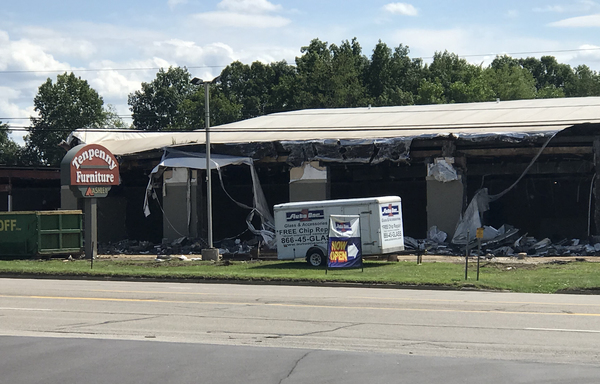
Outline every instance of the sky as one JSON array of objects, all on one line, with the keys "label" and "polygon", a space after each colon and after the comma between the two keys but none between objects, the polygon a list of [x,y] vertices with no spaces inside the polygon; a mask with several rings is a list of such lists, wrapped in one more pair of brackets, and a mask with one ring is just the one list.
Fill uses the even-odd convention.
[{"label": "sky", "polygon": [[55,82],[58,74],[71,71],[88,82],[104,99],[105,104],[112,104],[127,123],[131,122],[127,96],[140,88],[142,82],[151,82],[160,67],[185,66],[193,76],[208,79],[216,77],[224,67],[236,60],[249,64],[257,60],[266,63],[283,60],[293,64],[296,57],[301,55],[301,48],[315,38],[336,44],[356,38],[368,58],[379,39],[392,48],[402,44],[410,48],[410,57],[422,57],[427,63],[436,51],[448,50],[474,63],[488,65],[498,53],[519,57],[553,55],[560,62],[574,67],[584,64],[600,72],[600,0],[519,0],[490,1],[470,0],[413,0],[408,2],[341,0],[138,0],[34,1],[4,1],[0,11],[0,121],[10,124],[13,139],[22,145],[23,127],[29,126],[29,116],[36,116],[32,103],[40,85],[50,78]]}]

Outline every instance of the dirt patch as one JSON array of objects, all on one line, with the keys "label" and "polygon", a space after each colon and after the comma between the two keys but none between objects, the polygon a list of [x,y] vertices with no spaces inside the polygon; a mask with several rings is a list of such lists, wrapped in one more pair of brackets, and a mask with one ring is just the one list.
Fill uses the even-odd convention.
[{"label": "dirt patch", "polygon": [[[573,262],[600,262],[600,257],[596,256],[588,256],[584,257],[580,256],[554,256],[552,257],[526,257],[523,259],[519,259],[516,257],[494,257],[490,259],[481,259],[479,263],[492,263],[514,265],[525,265],[529,264],[533,265],[544,264],[555,264]],[[432,255],[422,255],[422,263],[431,262],[464,263],[466,258],[462,256]],[[417,255],[399,255],[397,257],[398,261],[406,261],[417,262]],[[477,257],[471,256],[468,263],[477,262]]]},{"label": "dirt patch", "polygon": [[[492,264],[499,264],[513,266],[533,265],[544,264],[557,264],[573,262],[600,262],[600,256],[555,256],[551,257],[525,257],[523,260],[516,257],[494,257],[490,259],[480,259],[481,266],[485,263]],[[436,262],[465,264],[465,256],[431,255],[422,255],[421,262],[426,263]],[[122,254],[118,255],[99,255],[97,258],[101,260],[145,261],[156,260],[156,255],[131,255]],[[390,256],[384,255],[377,257],[369,257],[365,259],[370,260],[408,262],[417,262],[417,255],[392,255]],[[476,263],[478,258],[472,255],[469,259],[469,263]],[[270,257],[264,260],[276,261],[276,258]],[[170,261],[179,261],[175,257]],[[158,266],[163,263],[157,263]]]},{"label": "dirt patch", "polygon": [[513,263],[485,262],[480,265],[481,268],[486,268],[504,271],[515,270],[534,270],[538,268],[544,264],[524,263]]}]

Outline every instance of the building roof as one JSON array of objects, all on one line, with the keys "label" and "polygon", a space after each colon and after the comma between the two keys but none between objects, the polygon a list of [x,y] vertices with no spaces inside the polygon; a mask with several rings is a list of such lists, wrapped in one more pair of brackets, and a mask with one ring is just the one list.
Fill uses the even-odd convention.
[{"label": "building roof", "polygon": [[[324,109],[315,109],[276,113],[210,128],[210,143],[221,144],[323,140],[369,140],[397,138],[456,137],[501,135],[515,136],[537,134],[552,134],[574,125],[588,123],[600,123],[600,97],[565,98],[434,105]],[[205,144],[205,129],[188,132],[157,132],[92,130],[80,129],[71,134],[85,143],[96,143],[104,146],[116,155],[127,155],[170,146],[197,144]]]}]

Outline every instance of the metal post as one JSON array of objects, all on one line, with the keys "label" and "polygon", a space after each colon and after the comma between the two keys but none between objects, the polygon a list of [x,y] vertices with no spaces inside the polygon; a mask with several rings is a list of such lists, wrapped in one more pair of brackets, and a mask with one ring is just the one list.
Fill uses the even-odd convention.
[{"label": "metal post", "polygon": [[477,281],[479,281],[480,266],[481,250],[481,238],[478,238],[478,251],[477,268]]},{"label": "metal post", "polygon": [[9,178],[8,192],[7,211],[10,212],[14,209],[12,209],[13,204],[12,193],[12,181],[10,177]]},{"label": "metal post", "polygon": [[467,239],[466,248],[465,267],[465,280],[469,279],[468,278],[468,266],[469,250],[470,234],[468,230],[467,233]]},{"label": "metal post", "polygon": [[202,258],[205,260],[220,260],[219,250],[214,248],[213,243],[213,231],[212,208],[212,190],[211,167],[210,123],[210,117],[209,100],[210,96],[209,92],[211,83],[217,80],[219,76],[211,81],[204,81],[199,78],[192,78],[191,83],[195,85],[204,85],[205,93],[205,124],[206,134],[205,138],[206,156],[206,179],[207,189],[206,193],[207,205],[207,238],[208,248],[202,250]]},{"label": "metal post", "polygon": [[89,259],[95,258],[97,251],[97,198],[86,198],[84,203],[85,207],[84,218],[85,216],[85,257]]},{"label": "metal post", "polygon": [[210,122],[209,99],[209,90],[210,82],[204,82],[205,92],[205,114],[206,140],[206,161],[207,183],[207,217],[208,233],[207,231],[208,239],[208,246],[211,250],[213,247],[212,220],[212,185],[211,180],[210,137]]}]

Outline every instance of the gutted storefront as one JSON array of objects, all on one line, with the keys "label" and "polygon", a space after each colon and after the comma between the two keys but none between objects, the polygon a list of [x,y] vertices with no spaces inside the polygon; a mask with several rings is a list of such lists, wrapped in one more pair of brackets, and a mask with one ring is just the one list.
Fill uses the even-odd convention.
[{"label": "gutted storefront", "polygon": [[[278,113],[211,128],[211,153],[234,162],[214,168],[213,199],[215,239],[239,236],[247,227],[246,219],[252,207],[265,220],[274,204],[292,201],[396,195],[402,197],[406,236],[424,238],[433,226],[460,242],[460,234],[455,230],[472,225],[458,222],[474,196],[478,196],[476,213],[485,224],[496,228],[509,224],[535,237],[581,237],[597,234],[600,229],[600,191],[596,182],[600,150],[600,98],[592,97],[443,105],[307,110]],[[205,236],[205,191],[203,159],[205,134],[203,130],[191,132],[151,132],[78,130],[72,136],[73,143],[99,143],[121,158],[122,185],[108,195],[121,203],[121,209],[107,210],[103,218],[108,222],[117,221],[126,228],[122,237],[159,241],[164,238]],[[169,156],[166,148],[176,149],[181,157],[200,159],[196,165],[166,165],[149,180],[152,170]],[[114,240],[120,236],[112,234],[104,238]],[[73,203],[65,196],[64,205]]]}]

